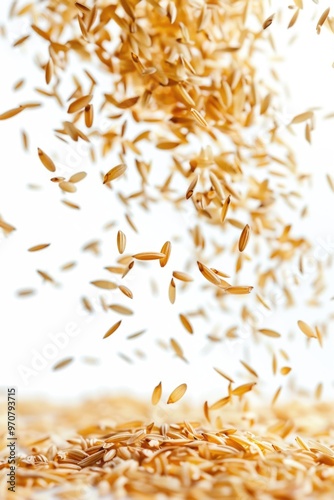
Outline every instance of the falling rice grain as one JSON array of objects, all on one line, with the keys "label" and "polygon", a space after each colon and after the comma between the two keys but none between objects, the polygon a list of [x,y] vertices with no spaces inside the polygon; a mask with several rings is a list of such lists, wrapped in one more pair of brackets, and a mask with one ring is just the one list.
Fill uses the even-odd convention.
[{"label": "falling rice grain", "polygon": [[94,105],[90,104],[85,107],[85,115],[84,113],[85,120],[85,124],[87,128],[91,128],[93,124],[94,118],[94,111],[93,106]]},{"label": "falling rice grain", "polygon": [[266,29],[272,24],[275,14],[270,15],[265,21],[264,20],[262,27],[264,31]]},{"label": "falling rice grain", "polygon": [[227,215],[228,210],[231,200],[231,195],[229,195],[225,200],[221,209],[221,218],[222,224],[225,220]]},{"label": "falling rice grain", "polygon": [[172,278],[170,283],[169,286],[168,294],[169,296],[169,301],[173,304],[175,303],[176,295],[176,289],[174,279]]},{"label": "falling rice grain", "polygon": [[162,382],[160,382],[154,389],[152,394],[151,401],[153,405],[157,405],[159,402],[161,398],[162,392]]},{"label": "falling rice grain", "polygon": [[126,296],[131,299],[133,299],[133,294],[131,290],[125,286],[124,285],[120,285],[119,288],[122,293]]},{"label": "falling rice grain", "polygon": [[175,403],[181,399],[185,393],[187,389],[187,384],[184,383],[175,388],[170,395],[167,401],[167,404],[171,404]]},{"label": "falling rice grain", "polygon": [[50,243],[46,243],[48,244],[42,244],[36,245],[32,247],[31,247],[27,250],[30,252],[34,252],[42,250],[50,246]]},{"label": "falling rice grain", "polygon": [[242,252],[244,251],[246,247],[249,240],[250,232],[250,228],[248,224],[246,224],[241,233],[238,244],[239,251]]},{"label": "falling rice grain", "polygon": [[281,337],[281,334],[271,329],[259,329],[258,332],[266,336],[274,338],[278,338]]},{"label": "falling rice grain", "polygon": [[98,288],[109,290],[117,289],[118,287],[119,286],[115,283],[107,280],[97,280],[90,282],[90,283]]},{"label": "falling rice grain", "polygon": [[253,288],[252,286],[232,286],[225,288],[225,290],[228,294],[237,295],[247,294],[251,293],[251,292]]},{"label": "falling rice grain", "polygon": [[68,180],[68,182],[73,184],[76,183],[77,183],[86,178],[87,174],[87,173],[83,171],[73,174]]},{"label": "falling rice grain", "polygon": [[160,253],[164,254],[164,258],[163,256],[159,261],[161,267],[165,267],[168,262],[171,252],[171,243],[170,241],[166,241],[163,245],[161,249]]},{"label": "falling rice grain", "polygon": [[127,168],[128,167],[124,164],[120,164],[114,167],[104,175],[103,182],[103,184],[105,184],[112,181],[121,176],[124,174]]},{"label": "falling rice grain", "polygon": [[133,311],[129,308],[125,306],[117,304],[112,304],[108,306],[109,308],[110,309],[120,314],[127,315],[132,315],[133,313]]},{"label": "falling rice grain", "polygon": [[321,15],[317,23],[316,30],[318,35],[321,31],[321,28],[325,22],[328,16],[330,11],[330,7],[328,7]]},{"label": "falling rice grain", "polygon": [[122,322],[122,320],[120,320],[114,324],[105,334],[103,337],[103,339],[107,338],[111,335],[118,329]]},{"label": "falling rice grain", "polygon": [[193,334],[193,328],[191,324],[186,316],[182,314],[179,314],[179,317],[181,322],[184,327],[188,332],[188,333]]},{"label": "falling rice grain", "polygon": [[73,361],[73,357],[67,357],[69,358],[64,358],[64,359],[57,363],[53,366],[53,370],[58,370],[63,368],[69,365]]},{"label": "falling rice grain", "polygon": [[39,158],[42,163],[49,171],[54,172],[56,171],[56,168],[54,163],[50,157],[39,148],[38,147],[38,152]]},{"label": "falling rice grain", "polygon": [[117,244],[118,252],[121,254],[123,254],[125,250],[126,246],[126,236],[120,229],[117,234]]},{"label": "falling rice grain", "polygon": [[77,190],[76,186],[70,182],[66,181],[60,181],[58,185],[61,190],[68,193],[75,193]]},{"label": "falling rice grain", "polygon": [[308,324],[301,320],[300,319],[297,323],[300,330],[309,338],[317,338],[317,337],[314,331]]},{"label": "falling rice grain", "polygon": [[173,277],[181,281],[185,282],[189,282],[193,281],[193,278],[188,274],[184,272],[178,271],[173,271]]},{"label": "falling rice grain", "polygon": [[143,261],[158,260],[163,259],[165,256],[165,254],[160,252],[140,252],[142,253],[138,253],[132,256],[135,259]]},{"label": "falling rice grain", "polygon": [[186,198],[187,200],[193,196],[194,190],[197,184],[199,177],[197,174],[193,179],[189,185],[187,190],[186,193]]},{"label": "falling rice grain", "polygon": [[246,393],[252,390],[253,388],[256,384],[256,382],[251,382],[253,383],[247,383],[240,386],[232,390],[232,394],[237,396],[241,396]]},{"label": "falling rice grain", "polygon": [[68,113],[71,114],[81,110],[87,106],[90,102],[92,100],[93,96],[92,94],[84,96],[83,96],[79,98],[72,102],[68,108]]},{"label": "falling rice grain", "polygon": [[287,28],[289,29],[293,27],[296,22],[298,18],[300,9],[296,9],[296,10],[291,18]]},{"label": "falling rice grain", "polygon": [[234,384],[234,380],[229,376],[225,373],[219,369],[218,368],[214,368],[215,371],[224,378],[232,384],[233,382]]},{"label": "falling rice grain", "polygon": [[22,107],[17,107],[19,108],[14,108],[5,112],[1,114],[0,115],[0,120],[5,120],[13,117],[22,112],[25,109]]}]

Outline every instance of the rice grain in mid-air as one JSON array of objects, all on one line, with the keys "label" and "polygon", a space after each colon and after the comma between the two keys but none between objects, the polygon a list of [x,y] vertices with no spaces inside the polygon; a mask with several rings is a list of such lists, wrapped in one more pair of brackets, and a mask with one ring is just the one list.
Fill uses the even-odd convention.
[{"label": "rice grain in mid-air", "polygon": [[105,334],[103,337],[103,339],[107,338],[111,335],[118,329],[122,322],[122,320],[120,320],[114,324]]},{"label": "rice grain in mid-air", "polygon": [[134,254],[132,257],[135,259],[143,261],[158,260],[160,260],[164,258],[165,256],[165,254],[160,252],[142,252],[140,253]]},{"label": "rice grain in mid-air", "polygon": [[238,244],[239,251],[242,252],[244,251],[246,247],[249,240],[250,232],[250,228],[248,224],[246,224],[241,233]]},{"label": "rice grain in mid-air", "polygon": [[160,382],[154,389],[152,394],[151,401],[153,405],[157,405],[159,402],[161,398],[162,394],[162,382]]},{"label": "rice grain in mid-air", "polygon": [[159,258],[160,265],[161,267],[165,267],[167,264],[169,260],[171,252],[171,243],[170,241],[166,241],[163,245],[161,249],[160,253],[164,254],[164,258],[163,256],[160,260]]},{"label": "rice grain in mid-air", "polygon": [[170,395],[167,401],[167,404],[173,404],[175,403],[181,399],[185,393],[187,389],[187,384],[183,383],[174,389]]},{"label": "rice grain in mid-air", "polygon": [[126,246],[126,236],[120,229],[117,234],[117,244],[118,252],[121,254],[123,254],[125,250]]},{"label": "rice grain in mid-air", "polygon": [[55,172],[56,170],[55,164],[54,163],[50,157],[43,151],[39,148],[37,148],[40,161],[41,161],[45,168],[52,172]]},{"label": "rice grain in mid-air", "polygon": [[46,243],[48,244],[42,244],[36,245],[32,247],[31,247],[27,250],[30,252],[34,252],[42,250],[50,246],[50,243]]},{"label": "rice grain in mid-air", "polygon": [[65,358],[57,363],[53,366],[53,370],[58,370],[63,368],[67,366],[71,363],[73,362],[73,357],[67,357],[69,358]]}]

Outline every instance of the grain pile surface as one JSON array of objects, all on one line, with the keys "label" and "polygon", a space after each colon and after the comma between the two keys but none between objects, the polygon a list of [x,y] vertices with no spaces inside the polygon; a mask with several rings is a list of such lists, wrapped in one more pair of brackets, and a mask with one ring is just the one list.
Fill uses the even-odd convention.
[{"label": "grain pile surface", "polygon": [[[187,406],[180,407],[172,414],[156,413],[152,422],[152,408],[144,402],[120,396],[116,398],[105,397],[89,400],[81,404],[64,406],[48,405],[43,401],[22,402],[20,406],[20,452],[17,471],[18,485],[16,498],[22,500],[58,498],[63,499],[109,498],[160,499],[170,498],[196,500],[215,498],[270,500],[318,499],[331,500],[334,488],[334,437],[333,404],[318,403],[311,406],[307,402],[292,403],[276,409],[246,407],[238,403],[222,411],[214,413],[211,423],[206,420],[201,410]],[[3,483],[6,470],[1,454],[0,469],[3,499],[12,498],[6,491]]]}]

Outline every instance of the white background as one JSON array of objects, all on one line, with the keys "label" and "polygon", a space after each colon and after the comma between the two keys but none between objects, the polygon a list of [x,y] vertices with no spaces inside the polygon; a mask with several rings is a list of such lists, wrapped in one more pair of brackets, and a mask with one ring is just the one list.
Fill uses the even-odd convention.
[{"label": "white background", "polygon": [[[205,336],[216,328],[221,336],[225,327],[233,324],[233,314],[219,310],[208,293],[200,292],[201,276],[196,271],[196,282],[188,287],[187,292],[179,292],[175,306],[168,303],[167,292],[172,269],[183,270],[186,262],[193,254],[191,240],[187,235],[187,226],[194,223],[191,210],[181,215],[164,203],[152,205],[150,213],[137,208],[134,200],[131,212],[140,232],[136,236],[124,218],[124,208],[110,191],[101,185],[100,172],[105,172],[119,162],[115,153],[99,164],[92,164],[85,152],[78,150],[78,142],[67,146],[54,138],[53,129],[59,127],[66,114],[51,99],[44,100],[33,91],[34,87],[46,88],[43,73],[34,63],[36,52],[46,61],[47,47],[34,33],[22,48],[12,49],[11,44],[25,34],[27,27],[23,21],[10,24],[7,40],[0,38],[0,113],[27,101],[44,101],[43,108],[27,111],[10,120],[0,122],[1,161],[0,166],[0,215],[18,229],[8,237],[0,237],[0,385],[18,385],[22,395],[47,394],[51,397],[68,398],[105,391],[129,391],[136,394],[150,394],[154,386],[162,379],[166,395],[179,383],[188,382],[190,398],[201,400],[213,396],[224,397],[227,385],[211,368],[217,366],[234,376],[237,382],[249,381],[249,377],[239,363],[240,359],[248,361],[259,373],[263,389],[271,395],[285,379],[271,376],[271,358],[265,345],[286,349],[291,357],[290,362],[279,362],[292,366],[297,385],[313,390],[319,381],[325,381],[326,397],[333,397],[333,324],[328,318],[333,310],[333,271],[328,272],[329,287],[322,298],[323,306],[318,309],[308,308],[301,300],[293,310],[279,310],[263,321],[261,327],[274,328],[282,332],[282,339],[256,345],[248,338],[233,349],[226,342],[210,345]],[[320,36],[315,33],[314,5],[310,0],[309,7],[302,12],[295,27],[287,32],[286,27],[291,11],[280,27],[271,25],[277,36],[278,54],[285,58],[284,64],[268,56],[267,63],[274,66],[291,97],[281,94],[284,105],[280,119],[287,124],[294,115],[316,106],[317,127],[313,134],[311,147],[303,138],[303,125],[294,127],[296,135],[290,139],[302,171],[313,173],[313,185],[306,195],[311,217],[296,228],[316,244],[318,239],[334,239],[333,194],[326,181],[325,173],[334,173],[334,120],[324,120],[322,116],[334,111],[334,68],[334,35],[324,29]],[[88,283],[96,279],[116,279],[102,267],[114,264],[117,257],[116,234],[120,228],[128,235],[128,253],[150,250],[159,251],[166,238],[173,240],[173,251],[169,267],[161,270],[157,263],[137,266],[124,282],[134,293],[134,303],[117,291],[103,293],[109,303],[121,303],[134,309],[134,316],[124,316],[121,328],[110,339],[102,340],[104,333],[121,317],[113,312],[105,313],[97,305],[100,292]],[[31,366],[35,351],[41,352],[49,342],[49,333],[64,332],[71,323],[81,332],[36,374],[24,380],[18,369]],[[50,176],[37,159],[37,146],[49,153],[58,165],[57,174],[68,176],[83,169],[89,173],[74,195],[62,196],[58,187],[49,181]],[[329,327],[323,350],[314,342],[311,349],[295,325],[299,318],[314,324],[326,321]],[[210,310],[210,324],[193,317],[195,335],[188,335],[179,322],[178,314],[196,309],[200,305]],[[176,338],[184,349],[189,365],[174,357],[172,351],[164,352],[156,343],[157,338],[168,342],[170,337]],[[152,185],[162,183],[168,175],[160,157],[153,168]],[[82,251],[84,245],[94,239],[101,240],[101,257]],[[51,366],[66,356],[75,356],[75,362],[63,371],[53,372]],[[87,316],[79,305],[81,296],[87,296],[95,305],[95,315]],[[59,283],[58,288],[42,282],[35,269],[47,270]],[[148,273],[156,274],[160,297],[152,296]],[[20,134],[22,128],[29,134],[30,153],[23,152]],[[26,252],[29,246],[51,242],[50,248],[34,254]],[[36,295],[21,299],[16,296],[17,289],[36,288]],[[303,298],[307,293],[312,276],[296,288],[296,295]],[[80,211],[71,210],[59,201],[65,197],[82,206]],[[5,24],[9,1],[0,3],[0,24]],[[82,357],[87,355],[100,358],[98,367],[82,363]],[[130,177],[117,183],[117,190],[128,193]],[[23,76],[27,81],[20,92],[13,92],[13,84]],[[75,269],[61,273],[60,266],[71,261],[79,262]],[[136,340],[126,340],[127,335],[144,328],[148,331]],[[108,91],[108,80],[101,75],[98,92]],[[123,361],[117,353],[124,353],[134,360],[133,365]],[[106,231],[103,227],[108,220],[117,222],[112,230]],[[135,358],[135,348],[146,353],[146,360]],[[316,11],[319,15],[328,5],[320,1]],[[187,182],[179,177],[181,194],[187,187]],[[294,332],[295,340],[287,344],[288,332]],[[287,44],[296,32],[299,39],[292,45]],[[27,184],[39,184],[40,190],[28,189]],[[73,87],[68,80],[65,95],[69,95]],[[129,192],[138,189],[137,177]],[[80,72],[80,68],[71,66],[71,73]],[[219,267],[229,270],[228,260]],[[251,267],[246,278],[252,279]],[[273,7],[268,10],[268,15],[275,11]],[[176,243],[177,234],[183,237]]]}]

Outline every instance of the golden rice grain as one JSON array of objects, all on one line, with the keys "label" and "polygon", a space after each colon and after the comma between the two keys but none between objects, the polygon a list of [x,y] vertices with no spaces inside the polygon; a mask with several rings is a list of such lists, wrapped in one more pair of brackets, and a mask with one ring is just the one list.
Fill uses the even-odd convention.
[{"label": "golden rice grain", "polygon": [[252,390],[253,388],[256,384],[256,382],[251,382],[253,383],[247,383],[240,386],[232,390],[232,394],[236,396],[241,396],[246,393]]},{"label": "golden rice grain", "polygon": [[321,28],[325,22],[328,16],[330,11],[330,7],[328,7],[321,15],[317,23],[316,28],[317,34],[320,34],[321,30]]},{"label": "golden rice grain", "polygon": [[191,324],[186,316],[182,314],[179,314],[179,317],[181,322],[184,327],[188,332],[188,333],[193,334],[193,328]]},{"label": "golden rice grain", "polygon": [[81,171],[83,172],[78,172],[72,175],[68,180],[68,182],[73,184],[77,183],[86,178],[87,174],[88,173]]},{"label": "golden rice grain", "polygon": [[27,151],[28,151],[29,147],[29,142],[27,134],[25,131],[21,131],[22,141],[24,150]]},{"label": "golden rice grain", "polygon": [[308,324],[301,320],[300,319],[297,323],[300,330],[309,338],[317,338],[317,337],[313,329]]},{"label": "golden rice grain", "polygon": [[109,308],[110,309],[120,314],[127,315],[132,315],[133,313],[133,311],[129,308],[125,306],[117,304],[112,304],[108,306]]},{"label": "golden rice grain", "polygon": [[281,392],[282,388],[281,385],[275,392],[271,402],[271,405],[274,406]]},{"label": "golden rice grain", "polygon": [[197,264],[200,271],[205,278],[210,282],[215,285],[219,286],[221,283],[221,282],[218,276],[206,266],[202,263],[198,261],[197,260]]},{"label": "golden rice grain", "polygon": [[171,243],[170,241],[166,241],[163,245],[161,249],[160,253],[164,254],[164,258],[163,256],[159,261],[161,267],[165,267],[169,260],[171,252]]},{"label": "golden rice grain", "polygon": [[43,278],[43,280],[51,283],[55,283],[53,278],[47,273],[46,272],[41,270],[37,270],[36,272]]},{"label": "golden rice grain", "polygon": [[134,333],[127,336],[127,339],[131,339],[130,340],[138,337],[145,333],[147,331],[144,329]]},{"label": "golden rice grain", "polygon": [[183,396],[185,393],[187,389],[187,384],[184,383],[175,388],[169,396],[167,402],[167,404],[173,404],[180,400]]},{"label": "golden rice grain", "polygon": [[185,282],[189,282],[193,281],[193,278],[188,274],[184,272],[178,271],[173,271],[172,276],[173,274],[173,277],[181,281]]},{"label": "golden rice grain", "polygon": [[38,152],[39,158],[42,163],[49,171],[54,172],[56,171],[56,168],[54,163],[50,157],[39,148],[38,147]]},{"label": "golden rice grain", "polygon": [[45,67],[45,80],[47,85],[50,83],[53,76],[54,67],[52,59],[50,58],[47,63]]},{"label": "golden rice grain", "polygon": [[13,117],[22,112],[24,109],[21,105],[20,107],[11,109],[1,114],[0,115],[0,120],[5,120]]},{"label": "golden rice grain", "polygon": [[126,296],[131,299],[133,299],[133,294],[131,290],[125,286],[124,285],[120,285],[119,288],[122,293]]},{"label": "golden rice grain", "polygon": [[30,296],[36,293],[34,289],[30,289],[26,288],[28,289],[22,289],[17,291],[16,294],[20,297]]},{"label": "golden rice grain", "polygon": [[0,218],[0,228],[6,233],[11,233],[11,232],[16,230],[16,228],[10,224],[6,222]]},{"label": "golden rice grain", "polygon": [[209,407],[210,411],[214,411],[219,409],[227,405],[231,400],[230,396],[227,396],[218,400]]},{"label": "golden rice grain", "polygon": [[73,193],[77,191],[77,189],[75,185],[70,182],[66,181],[60,181],[58,184],[59,188],[63,191],[69,193]]},{"label": "golden rice grain", "polygon": [[290,20],[288,25],[288,29],[289,29],[294,26],[298,18],[299,14],[299,9],[297,8]]},{"label": "golden rice grain", "polygon": [[176,295],[176,289],[174,279],[172,278],[170,283],[169,286],[168,294],[169,296],[169,301],[173,304],[175,303]]},{"label": "golden rice grain", "polygon": [[306,111],[308,112],[304,112],[297,115],[292,119],[291,124],[296,124],[301,123],[307,120],[312,119],[314,115],[313,111]]},{"label": "golden rice grain", "polygon": [[187,189],[186,194],[186,198],[187,200],[193,196],[194,190],[197,184],[199,177],[197,174],[190,183]]},{"label": "golden rice grain", "polygon": [[215,371],[224,378],[231,383],[234,383],[234,380],[229,376],[225,373],[219,369],[218,368],[214,368]]},{"label": "golden rice grain", "polygon": [[164,259],[166,255],[164,253],[160,252],[143,252],[135,254],[132,257],[135,259],[143,261],[158,260]]},{"label": "golden rice grain", "polygon": [[250,232],[250,228],[248,224],[246,224],[241,233],[238,244],[239,251],[242,252],[244,251],[246,247],[249,240]]},{"label": "golden rice grain", "polygon": [[133,267],[135,262],[134,261],[130,261],[130,262],[125,270],[122,275],[122,279],[130,272]]},{"label": "golden rice grain", "polygon": [[90,283],[95,286],[102,289],[109,290],[117,289],[118,287],[119,286],[115,283],[107,280],[94,280],[96,281],[91,281]]},{"label": "golden rice grain", "polygon": [[121,176],[124,174],[127,168],[128,167],[124,164],[120,164],[114,167],[105,174],[103,180],[103,184],[105,184],[112,181]]},{"label": "golden rice grain", "polygon": [[69,106],[67,112],[70,114],[75,113],[81,110],[87,106],[90,102],[92,100],[93,96],[91,93],[90,95],[86,95],[79,98],[73,101]]},{"label": "golden rice grain", "polygon": [[30,37],[30,35],[25,35],[21,37],[13,43],[13,47],[17,47],[25,43],[25,41],[27,41]]},{"label": "golden rice grain", "polygon": [[68,200],[62,200],[61,199],[62,203],[71,208],[79,210],[80,208],[80,206]]},{"label": "golden rice grain", "polygon": [[292,369],[291,367],[285,366],[280,369],[280,372],[282,375],[286,375],[290,373]]},{"label": "golden rice grain", "polygon": [[263,23],[262,26],[263,30],[267,29],[272,23],[274,18],[275,14],[270,15]]},{"label": "golden rice grain", "polygon": [[152,394],[151,401],[153,405],[157,405],[160,401],[162,394],[162,382],[160,382],[154,389]]},{"label": "golden rice grain", "polygon": [[225,200],[221,209],[221,222],[224,222],[226,218],[227,214],[231,201],[231,195],[228,195],[228,196]]},{"label": "golden rice grain", "polygon": [[117,234],[117,244],[118,252],[121,254],[123,254],[125,250],[126,246],[126,236],[120,229]]},{"label": "golden rice grain", "polygon": [[93,124],[94,118],[94,109],[92,104],[88,104],[85,108],[84,114],[85,120],[85,124],[87,128],[91,128]]},{"label": "golden rice grain", "polygon": [[274,338],[278,338],[281,337],[281,334],[271,329],[259,329],[258,332],[266,336]]},{"label": "golden rice grain", "polygon": [[254,376],[258,378],[258,375],[256,371],[247,363],[241,360],[240,359],[240,363],[246,368],[246,370]]},{"label": "golden rice grain", "polygon": [[64,358],[64,359],[57,363],[53,366],[53,370],[58,370],[63,368],[67,366],[71,363],[73,362],[73,357],[67,357],[69,358]]},{"label": "golden rice grain", "polygon": [[103,337],[103,339],[107,338],[115,332],[120,326],[122,322],[122,320],[120,320],[114,324],[105,334]]},{"label": "golden rice grain", "polygon": [[229,294],[235,295],[248,294],[252,291],[253,287],[251,286],[231,286],[224,289]]},{"label": "golden rice grain", "polygon": [[46,243],[48,244],[42,244],[36,245],[32,247],[31,247],[27,250],[30,252],[34,252],[42,250],[50,246],[50,243]]},{"label": "golden rice grain", "polygon": [[70,262],[69,262],[63,265],[62,265],[60,269],[63,271],[66,271],[71,269],[75,267],[78,264],[74,261]]},{"label": "golden rice grain", "polygon": [[90,301],[86,297],[82,297],[82,299],[81,299],[84,309],[89,312],[89,313],[94,311],[93,307]]}]

